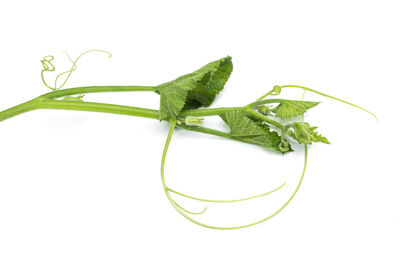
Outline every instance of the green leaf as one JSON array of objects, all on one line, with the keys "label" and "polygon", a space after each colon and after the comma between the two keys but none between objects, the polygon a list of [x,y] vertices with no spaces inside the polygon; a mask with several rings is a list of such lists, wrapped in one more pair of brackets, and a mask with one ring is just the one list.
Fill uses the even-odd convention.
[{"label": "green leaf", "polygon": [[290,100],[282,100],[280,104],[275,108],[271,111],[275,113],[275,117],[276,116],[282,119],[286,119],[302,115],[309,109],[319,104],[319,102],[304,101]]},{"label": "green leaf", "polygon": [[296,122],[298,123],[294,123],[293,127],[294,131],[290,130],[289,132],[288,130],[288,135],[297,141],[301,144],[312,144],[312,142],[320,142],[328,144],[330,144],[330,143],[325,137],[321,135],[316,132],[317,127],[312,127],[306,122]]},{"label": "green leaf", "polygon": [[229,78],[233,68],[231,57],[228,56],[208,64],[196,71],[192,73],[184,75],[172,81],[157,86],[156,92],[160,93],[160,120],[165,120],[172,117],[176,118],[183,109],[191,109],[198,108],[203,106],[206,107],[212,104],[217,94],[223,89],[225,84]]},{"label": "green leaf", "polygon": [[233,68],[231,57],[229,56],[214,62],[208,64],[196,72],[206,72],[206,74],[201,82],[198,87],[188,93],[188,97],[187,102],[185,109],[192,109],[202,107],[206,107],[210,106],[217,96],[223,89],[232,72]]},{"label": "green leaf", "polygon": [[[244,142],[253,144],[258,145],[262,147],[276,150],[283,153],[287,151],[283,151],[281,147],[280,149],[281,138],[277,132],[271,131],[269,126],[258,121],[254,121],[243,112],[235,110],[233,111],[227,112],[220,116],[229,127],[231,131],[231,136],[235,139]],[[293,151],[289,145],[288,151],[289,151]]]}]

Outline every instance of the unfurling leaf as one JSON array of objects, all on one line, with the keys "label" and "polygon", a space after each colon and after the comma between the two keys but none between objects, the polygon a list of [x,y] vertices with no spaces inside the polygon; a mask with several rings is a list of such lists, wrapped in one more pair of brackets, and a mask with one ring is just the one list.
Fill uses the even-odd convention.
[{"label": "unfurling leaf", "polygon": [[320,142],[328,144],[330,144],[330,143],[325,137],[321,135],[316,132],[317,127],[311,127],[308,123],[304,122],[296,122],[298,123],[294,123],[293,127],[294,131],[290,130],[289,132],[288,130],[288,135],[297,141],[301,144],[310,144],[313,142]]}]

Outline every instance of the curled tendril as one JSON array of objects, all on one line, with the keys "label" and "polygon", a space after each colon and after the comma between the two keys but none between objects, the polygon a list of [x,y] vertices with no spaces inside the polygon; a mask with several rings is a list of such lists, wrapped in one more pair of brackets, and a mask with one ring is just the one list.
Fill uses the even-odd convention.
[{"label": "curled tendril", "polygon": [[281,92],[281,87],[277,85],[276,84],[270,92],[270,95],[279,95]]},{"label": "curled tendril", "polygon": [[[71,75],[76,69],[77,68],[76,64],[80,58],[88,53],[93,52],[99,52],[108,54],[108,57],[111,57],[113,55],[109,52],[104,50],[93,49],[84,52],[80,55],[74,60],[72,60],[68,53],[64,52],[72,64],[71,68],[68,70],[61,73],[57,75],[54,82],[54,86],[50,86],[46,81],[43,75],[47,72],[53,72],[55,71],[55,67],[52,61],[54,60],[54,56],[50,55],[45,56],[41,61],[43,68],[41,72],[41,78],[44,85],[51,90],[54,91],[58,90],[65,86]],[[61,85],[58,86],[58,82],[61,77],[66,75],[66,77]],[[84,96],[80,96],[79,99],[80,99]]]},{"label": "curled tendril", "polygon": [[282,139],[280,143],[279,144],[279,150],[282,152],[286,152],[290,150],[289,142],[288,141],[284,139],[285,135],[286,134],[282,134]]},{"label": "curled tendril", "polygon": [[261,97],[257,99],[258,100],[256,101],[261,100],[265,98],[270,95],[279,95],[281,92],[282,88],[280,86],[276,85],[275,85],[272,90],[271,90],[267,93]]},{"label": "curled tendril", "polygon": [[41,61],[43,68],[42,72],[47,71],[54,71],[55,69],[54,65],[50,62],[54,60],[54,56],[48,55],[50,56],[45,56]]}]

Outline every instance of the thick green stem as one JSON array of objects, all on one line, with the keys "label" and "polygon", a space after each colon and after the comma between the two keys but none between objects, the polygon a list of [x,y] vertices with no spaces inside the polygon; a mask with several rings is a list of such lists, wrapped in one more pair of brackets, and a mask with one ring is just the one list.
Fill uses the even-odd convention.
[{"label": "thick green stem", "polygon": [[48,109],[71,110],[87,111],[117,114],[135,116],[156,119],[158,119],[158,112],[157,110],[135,107],[119,105],[90,102],[73,101],[65,100],[41,100],[39,107],[41,109]]},{"label": "thick green stem", "polygon": [[37,109],[55,109],[76,110],[100,112],[138,116],[157,119],[158,117],[158,111],[156,110],[144,109],[140,108],[106,104],[75,101],[65,101],[59,100],[56,102],[50,100],[66,96],[77,95],[89,93],[114,92],[145,91],[154,91],[156,87],[142,86],[91,86],[87,87],[79,87],[55,91],[40,96],[34,99],[0,112],[0,121],[2,121],[20,114]]},{"label": "thick green stem", "polygon": [[158,112],[157,110],[119,105],[99,103],[78,101],[60,100],[49,100],[40,97],[24,103],[6,110],[0,112],[0,121],[2,121],[23,113],[34,110],[41,109],[47,109],[70,110],[87,111],[117,114],[135,116],[143,117],[147,118],[158,119]]},{"label": "thick green stem", "polygon": [[23,113],[38,109],[39,105],[39,101],[37,99],[33,99],[33,100],[26,102],[8,109],[1,112],[0,113],[0,121],[6,120],[7,119],[18,115]]},{"label": "thick green stem", "polygon": [[[2,121],[20,114],[30,111],[40,109],[48,109],[71,110],[88,111],[136,116],[155,119],[158,119],[158,110],[135,107],[119,105],[101,103],[77,101],[65,100],[52,100],[55,98],[82,93],[82,90],[77,91],[73,91],[70,89],[66,89],[44,95],[9,109],[0,112],[0,121]],[[217,108],[213,109],[187,110],[181,113],[182,117],[191,116],[206,116],[219,115],[232,110],[243,110],[243,108]],[[214,133],[209,132],[210,134],[219,135]],[[58,94],[59,92],[63,95]]]}]

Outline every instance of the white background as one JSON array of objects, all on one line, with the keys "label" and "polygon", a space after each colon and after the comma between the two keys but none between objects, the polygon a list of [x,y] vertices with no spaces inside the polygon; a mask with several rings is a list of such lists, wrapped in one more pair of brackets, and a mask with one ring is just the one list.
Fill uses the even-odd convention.
[{"label": "white background", "polygon": [[[90,85],[156,85],[192,71],[213,60],[229,55],[233,57],[234,69],[231,78],[213,106],[241,106],[253,101],[277,84],[300,84],[351,101],[373,111],[380,120],[352,107],[308,93],[306,99],[324,102],[307,114],[306,119],[331,141],[331,145],[315,144],[310,147],[308,168],[302,187],[292,203],[276,217],[260,225],[242,230],[220,231],[203,228],[187,221],[170,206],[163,192],[159,175],[161,154],[168,128],[167,123],[133,117],[81,112],[41,110],[28,113],[0,123],[0,266],[337,266],[400,266],[400,245],[398,111],[400,56],[399,26],[400,22],[398,1],[202,1],[3,1],[0,5],[0,79],[0,110],[6,109],[47,92],[40,79],[40,58],[53,53],[57,70],[62,71],[69,67],[63,50],[75,57],[87,49],[105,49],[113,52],[113,57],[92,53],[81,60],[67,87]],[[242,197],[267,191],[286,181],[287,186],[272,195],[246,203],[209,205],[207,213],[196,218],[209,224],[232,225],[247,223],[268,215],[287,199],[297,184],[302,166],[303,152],[301,148],[290,155],[281,156],[253,146],[194,133],[178,131],[173,138],[167,161],[166,180],[171,187],[193,195],[217,199]],[[86,95],[85,100],[158,108],[158,95],[149,93]],[[199,210],[202,204],[176,198],[188,209]],[[281,96],[298,99],[302,92],[296,89],[287,89]]]}]

